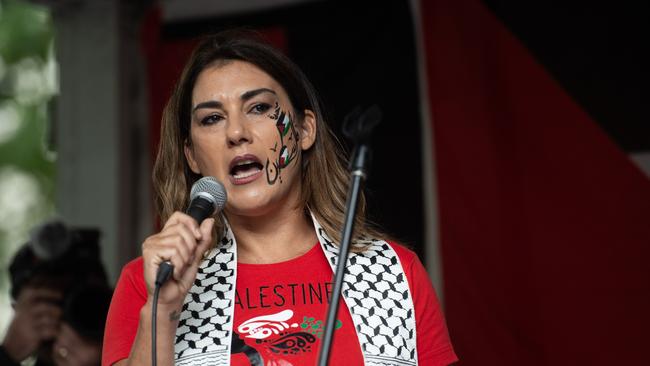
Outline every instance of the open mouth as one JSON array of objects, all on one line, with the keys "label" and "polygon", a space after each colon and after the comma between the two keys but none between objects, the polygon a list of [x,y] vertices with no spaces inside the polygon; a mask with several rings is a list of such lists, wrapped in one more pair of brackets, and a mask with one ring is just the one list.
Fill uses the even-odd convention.
[{"label": "open mouth", "polygon": [[239,180],[247,178],[255,175],[262,170],[263,166],[255,156],[249,155],[241,157],[236,157],[230,165],[230,174],[234,179]]}]

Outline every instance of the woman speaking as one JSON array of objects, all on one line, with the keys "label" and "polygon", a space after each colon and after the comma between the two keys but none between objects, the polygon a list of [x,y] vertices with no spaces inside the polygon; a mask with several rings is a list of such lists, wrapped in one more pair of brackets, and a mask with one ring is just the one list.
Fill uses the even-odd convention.
[{"label": "woman speaking", "polygon": [[[300,69],[279,51],[251,35],[237,32],[223,32],[204,39],[193,52],[163,113],[161,139],[153,176],[158,214],[165,226],[142,243],[142,256],[125,266],[116,287],[107,320],[102,365],[150,365],[152,361],[152,314],[156,272],[163,261],[173,264],[173,274],[160,289],[157,300],[156,349],[158,365],[316,365],[329,301],[340,301],[330,356],[331,365],[446,365],[457,361],[435,293],[422,264],[413,252],[387,239],[386,235],[366,224],[363,197],[359,205],[348,269],[340,299],[331,299],[333,270],[337,255],[349,181],[342,151],[323,117],[316,91]],[[223,211],[199,223],[185,213],[192,185],[200,178],[209,176],[223,183],[228,198]]]}]

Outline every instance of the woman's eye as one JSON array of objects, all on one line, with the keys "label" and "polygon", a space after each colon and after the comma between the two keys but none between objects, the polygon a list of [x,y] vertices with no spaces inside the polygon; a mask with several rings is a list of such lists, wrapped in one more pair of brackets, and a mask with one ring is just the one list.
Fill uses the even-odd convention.
[{"label": "woman's eye", "polygon": [[208,125],[216,123],[222,120],[224,118],[221,116],[216,114],[212,114],[207,116],[202,119],[201,118],[200,124],[203,125]]},{"label": "woman's eye", "polygon": [[251,112],[254,113],[259,114],[263,114],[270,110],[271,109],[271,105],[264,103],[260,103],[255,105],[251,108]]}]

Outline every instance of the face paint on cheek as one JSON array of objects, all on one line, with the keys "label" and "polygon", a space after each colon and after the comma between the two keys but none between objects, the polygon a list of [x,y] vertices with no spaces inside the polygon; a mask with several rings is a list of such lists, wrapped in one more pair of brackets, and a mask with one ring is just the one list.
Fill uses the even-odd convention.
[{"label": "face paint on cheek", "polygon": [[285,168],[291,162],[288,150],[286,146],[283,146],[280,152],[278,160],[280,168]]},{"label": "face paint on cheek", "polygon": [[[276,102],[275,110],[273,114],[269,115],[269,118],[274,119],[279,136],[279,141],[269,150],[276,154],[273,162],[268,157],[265,165],[265,169],[268,185],[274,185],[279,179],[282,184],[281,171],[288,166],[294,161],[298,154],[297,145],[297,133],[294,127],[293,121],[290,114],[282,111]],[[291,141],[293,146],[288,146]],[[278,152],[278,146],[280,147]]]},{"label": "face paint on cheek", "polygon": [[289,117],[289,116],[284,113],[282,113],[278,119],[276,125],[277,128],[280,135],[283,139],[292,127],[292,123]]}]

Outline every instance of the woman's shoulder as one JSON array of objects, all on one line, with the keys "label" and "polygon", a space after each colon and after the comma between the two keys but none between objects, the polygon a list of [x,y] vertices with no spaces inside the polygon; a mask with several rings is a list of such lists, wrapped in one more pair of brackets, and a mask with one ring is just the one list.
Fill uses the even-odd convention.
[{"label": "woman's shoulder", "polygon": [[128,263],[123,266],[120,280],[135,280],[142,281],[144,278],[144,271],[143,260],[141,256],[140,256],[128,262]]},{"label": "woman's shoulder", "polygon": [[116,291],[121,293],[125,291],[131,294],[137,293],[141,297],[146,297],[147,290],[146,289],[146,285],[144,279],[144,269],[142,257],[137,257],[124,265],[116,286]]},{"label": "woman's shoulder", "polygon": [[128,272],[134,271],[138,271],[138,272],[143,269],[143,260],[141,256],[139,256],[125,264],[123,268],[123,271],[130,271]]}]

